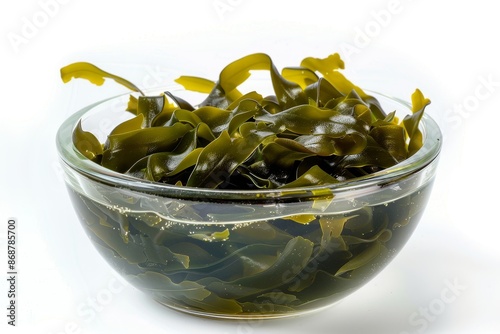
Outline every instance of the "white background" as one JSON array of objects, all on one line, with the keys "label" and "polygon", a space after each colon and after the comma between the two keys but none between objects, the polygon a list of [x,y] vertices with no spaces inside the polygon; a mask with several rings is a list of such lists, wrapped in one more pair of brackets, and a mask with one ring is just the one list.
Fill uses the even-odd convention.
[{"label": "white background", "polygon": [[[6,241],[6,223],[12,216],[18,220],[18,325],[13,332],[30,333],[189,333],[196,332],[225,334],[258,333],[499,333],[500,325],[497,315],[500,308],[500,221],[498,213],[498,140],[500,116],[500,52],[498,47],[500,24],[494,2],[483,0],[457,2],[421,0],[305,1],[224,0],[168,1],[27,0],[10,2],[0,10],[0,81],[2,85],[0,161],[0,277],[0,332],[7,328]],[[279,67],[297,64],[306,56],[324,57],[339,51],[346,62],[346,75],[361,86],[407,99],[417,86],[433,101],[427,112],[438,121],[444,134],[444,145],[434,192],[425,214],[413,237],[393,263],[365,287],[332,308],[311,315],[290,319],[260,322],[206,320],[178,313],[161,306],[118,278],[93,249],[76,219],[62,181],[55,148],[55,134],[62,121],[75,111],[91,102],[126,90],[110,82],[100,88],[78,79],[65,85],[60,81],[59,68],[74,61],[89,61],[109,71],[123,76],[143,87],[167,85],[180,74],[196,74],[215,79],[222,66],[239,57],[254,52],[267,52]],[[450,296],[450,283],[456,287],[453,300],[443,303],[443,294]]]}]

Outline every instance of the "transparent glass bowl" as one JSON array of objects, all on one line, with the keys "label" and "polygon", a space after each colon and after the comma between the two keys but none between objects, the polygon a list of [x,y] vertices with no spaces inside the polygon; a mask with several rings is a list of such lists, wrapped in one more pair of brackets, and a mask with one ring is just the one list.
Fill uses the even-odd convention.
[{"label": "transparent glass bowl", "polygon": [[[331,305],[363,286],[386,266],[407,242],[421,217],[431,192],[441,146],[441,133],[437,124],[426,114],[421,121],[424,143],[423,147],[409,159],[393,167],[371,175],[328,186],[275,190],[253,191],[215,190],[180,187],[141,180],[106,169],[88,160],[76,150],[72,142],[72,132],[80,119],[86,131],[96,132],[102,141],[106,132],[121,121],[127,97],[121,96],[96,103],[74,114],[62,124],[57,135],[57,145],[70,197],[82,226],[97,249],[113,268],[135,286],[166,306],[192,314],[222,318],[273,318],[299,315]],[[411,112],[407,103],[374,93],[386,110],[398,110],[406,114]]]}]

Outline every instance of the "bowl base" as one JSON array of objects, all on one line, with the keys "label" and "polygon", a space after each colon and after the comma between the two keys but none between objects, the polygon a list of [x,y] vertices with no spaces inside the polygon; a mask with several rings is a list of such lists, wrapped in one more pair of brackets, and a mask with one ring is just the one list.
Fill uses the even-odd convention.
[{"label": "bowl base", "polygon": [[291,313],[282,313],[258,314],[254,313],[242,314],[230,314],[206,312],[170,303],[168,304],[156,298],[155,301],[164,306],[175,311],[186,314],[212,320],[231,321],[255,321],[279,319],[298,317],[323,311],[336,305],[340,302],[340,300],[334,303],[314,309],[310,310]]}]

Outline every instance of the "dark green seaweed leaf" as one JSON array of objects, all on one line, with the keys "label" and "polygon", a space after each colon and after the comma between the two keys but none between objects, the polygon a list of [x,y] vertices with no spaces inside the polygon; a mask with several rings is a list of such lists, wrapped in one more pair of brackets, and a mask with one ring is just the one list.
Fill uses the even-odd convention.
[{"label": "dark green seaweed leaf", "polygon": [[133,164],[143,157],[153,153],[173,150],[177,145],[178,140],[184,136],[193,127],[179,123],[177,123],[170,127],[159,127],[147,128],[109,136],[107,144],[103,153],[102,165],[110,169],[120,172],[124,172],[130,168]]},{"label": "dark green seaweed leaf", "polygon": [[223,131],[220,136],[205,147],[201,153],[197,163],[187,183],[187,186],[203,187],[208,188],[215,188],[222,183],[227,180],[236,168],[250,157],[264,139],[275,134],[267,128],[261,127],[254,123],[245,123],[246,127],[241,126],[239,131],[243,132],[241,137],[231,138],[227,131]]},{"label": "dark green seaweed leaf", "polygon": [[412,95],[412,115],[408,115],[404,118],[403,123],[408,135],[410,142],[408,146],[409,155],[413,155],[422,145],[423,139],[422,134],[418,127],[418,125],[423,115],[425,107],[430,104],[430,100],[424,97],[421,91],[417,89]]},{"label": "dark green seaweed leaf", "polygon": [[90,160],[95,161],[103,154],[103,149],[101,144],[97,138],[91,133],[83,130],[81,125],[81,121],[79,121],[72,135],[72,139],[78,151]]},{"label": "dark green seaweed leaf", "polygon": [[165,96],[163,95],[161,96],[139,96],[137,106],[137,115],[143,115],[144,119],[143,120],[143,127],[151,127],[153,121],[158,114],[160,114],[163,109],[165,102]]}]

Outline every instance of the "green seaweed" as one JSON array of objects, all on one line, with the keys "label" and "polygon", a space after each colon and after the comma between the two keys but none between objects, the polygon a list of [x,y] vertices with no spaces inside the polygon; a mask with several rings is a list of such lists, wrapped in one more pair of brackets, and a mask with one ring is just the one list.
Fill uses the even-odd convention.
[{"label": "green seaweed", "polygon": [[[412,96],[412,113],[399,122],[394,112],[386,113],[376,99],[351,82],[341,72],[345,64],[337,53],[324,58],[307,57],[296,67],[285,67],[280,73],[269,56],[262,53],[256,53],[241,58],[227,65],[221,72],[217,81],[190,76],[182,76],[175,81],[186,89],[209,94],[201,103],[191,103],[168,91],[159,95],[145,96],[133,83],[86,63],[73,63],[60,70],[64,83],[73,78],[83,78],[100,85],[108,77],[142,95],[136,97],[132,95],[125,110],[137,116],[113,128],[105,143],[100,144],[95,136],[83,129],[80,122],[74,131],[73,141],[76,148],[87,158],[107,168],[151,181],[200,188],[257,189],[273,189],[301,183],[312,166],[319,168],[331,183],[361,176],[389,168],[411,156],[422,146],[422,135],[419,126],[425,107],[431,102],[417,89]],[[256,91],[240,92],[240,86],[250,78],[253,71],[267,71],[274,95],[263,96]],[[312,187],[320,183],[309,183]]]},{"label": "green seaweed", "polygon": [[[238,224],[182,223],[173,224],[154,213],[141,213],[101,204],[71,190],[70,194],[82,224],[97,248],[110,264],[134,284],[164,304],[204,313],[236,316],[282,314],[297,312],[330,304],[360,287],[384,267],[407,240],[423,210],[429,194],[429,185],[395,201],[370,207],[362,207],[347,214],[305,215],[294,217],[278,218]],[[221,211],[208,201],[203,207],[207,213]],[[122,236],[125,231],[128,237],[126,241]]]},{"label": "green seaweed", "polygon": [[[131,95],[125,111],[134,114],[132,118],[116,126],[103,144],[79,122],[73,131],[73,142],[77,150],[88,159],[109,169],[141,179],[183,187],[249,190],[272,189],[301,192],[300,187],[327,186],[391,167],[411,156],[422,146],[422,134],[418,125],[429,102],[418,89],[412,96],[412,114],[399,121],[394,112],[386,113],[376,99],[351,82],[341,72],[345,65],[337,53],[324,58],[305,58],[297,67],[285,67],[280,73],[268,55],[257,53],[236,60],[222,70],[217,81],[185,75],[175,80],[186,89],[207,94],[201,103],[191,103],[170,92],[146,97],[134,84],[87,63],[71,64],[61,70],[62,79],[83,78],[100,85],[109,77],[140,95]],[[328,213],[334,195],[329,189],[312,190],[311,211],[296,210],[293,204],[270,202],[265,215],[249,203],[217,203],[208,197],[204,202],[186,201],[158,197],[159,201],[137,199],[115,190],[102,194],[103,200],[92,199],[70,189],[70,195],[83,227],[104,258],[133,284],[166,305],[201,313],[245,317],[290,314],[331,304],[360,287],[385,266],[407,240],[424,209],[431,183],[396,200],[359,208],[336,214]],[[265,96],[256,91],[242,92],[240,86],[250,78],[253,71],[268,71],[274,94]],[[174,213],[175,218],[190,217],[186,223],[176,221],[165,213]],[[157,215],[158,204],[165,212]],[[106,205],[107,200],[118,205]],[[240,223],[221,223],[234,220]]]}]

